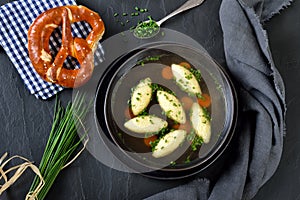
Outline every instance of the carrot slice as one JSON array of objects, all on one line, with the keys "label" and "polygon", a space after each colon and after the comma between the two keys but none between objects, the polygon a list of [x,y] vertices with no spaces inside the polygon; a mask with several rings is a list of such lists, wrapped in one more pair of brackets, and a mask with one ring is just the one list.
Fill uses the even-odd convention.
[{"label": "carrot slice", "polygon": [[163,68],[161,72],[162,77],[165,79],[169,80],[173,78],[173,75],[171,67],[167,66]]},{"label": "carrot slice", "polygon": [[211,104],[211,98],[208,94],[204,93],[202,94],[202,98],[198,98],[198,104],[201,106],[206,108],[210,106]]},{"label": "carrot slice", "polygon": [[132,111],[130,107],[126,107],[124,111],[124,116],[125,114],[126,119],[130,119],[134,117],[134,113],[133,115]]},{"label": "carrot slice", "polygon": [[191,128],[190,122],[189,124],[188,122],[184,124],[174,124],[172,127],[173,129],[178,130],[178,129],[185,130],[188,132],[190,132]]},{"label": "carrot slice", "polygon": [[184,67],[188,69],[192,68],[190,67],[192,66],[188,63],[186,62],[183,62],[179,63],[179,65]]},{"label": "carrot slice", "polygon": [[185,96],[181,98],[181,102],[183,103],[183,108],[186,110],[190,110],[190,109],[192,106],[193,102],[192,98],[188,97],[189,96]]},{"label": "carrot slice", "polygon": [[155,135],[152,136],[147,138],[144,138],[144,142],[146,146],[150,147],[151,146],[151,142],[155,142],[153,141],[157,140],[157,136]]},{"label": "carrot slice", "polygon": [[181,124],[174,124],[172,127],[173,129],[178,130],[180,128]]}]

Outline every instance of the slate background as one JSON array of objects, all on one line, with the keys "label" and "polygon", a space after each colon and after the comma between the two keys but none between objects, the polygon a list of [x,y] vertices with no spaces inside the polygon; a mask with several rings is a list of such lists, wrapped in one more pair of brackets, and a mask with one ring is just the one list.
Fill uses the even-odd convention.
[{"label": "slate background", "polygon": [[[282,160],[276,173],[271,179],[260,191],[254,199],[259,200],[279,200],[283,199],[292,200],[300,199],[300,192],[297,187],[300,183],[300,139],[298,117],[300,113],[300,91],[298,87],[300,83],[299,77],[300,73],[300,1],[295,1],[290,7],[272,18],[265,26],[268,33],[272,52],[276,64],[285,82],[286,87],[288,112],[287,113],[287,134],[285,138]],[[17,72],[0,46],[0,120],[0,155],[7,151],[11,156],[16,154],[21,155],[38,163],[43,152],[50,130],[53,112],[54,100],[42,101],[29,94]],[[75,162],[61,173],[46,199],[70,199],[74,200],[85,199],[140,199],[183,183],[188,180],[170,181],[160,181],[147,178],[134,174],[128,174],[111,169],[98,162],[86,150]],[[129,28],[150,14],[155,19],[159,19],[172,11],[184,2],[184,0],[161,0],[157,1],[149,0],[106,0],[96,1],[78,0],[77,3],[84,5],[100,13],[107,27],[104,39]],[[222,38],[222,31],[219,23],[218,12],[221,0],[208,0],[201,6],[171,19],[165,23],[164,27],[183,32],[202,44],[208,51],[221,65],[225,66]],[[24,199],[32,180],[33,173],[28,170],[7,192],[0,196],[0,200],[7,200]],[[135,7],[148,8],[149,12],[134,18],[127,17],[131,21],[124,26],[117,22],[114,13],[133,12]],[[68,89],[59,94],[59,98],[66,102],[71,98],[72,90]],[[0,6],[11,1],[0,0]]]}]

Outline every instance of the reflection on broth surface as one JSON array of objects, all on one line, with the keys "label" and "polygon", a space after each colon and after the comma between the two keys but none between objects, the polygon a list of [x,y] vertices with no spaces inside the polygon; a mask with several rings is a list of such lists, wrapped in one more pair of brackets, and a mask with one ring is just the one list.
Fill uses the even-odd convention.
[{"label": "reflection on broth surface", "polygon": [[[122,75],[112,82],[109,94],[110,96],[110,106],[107,108],[112,122],[108,125],[111,131],[117,135],[115,139],[118,145],[126,151],[132,152],[136,161],[153,166],[169,165],[169,167],[179,167],[191,163],[195,160],[204,158],[216,144],[220,135],[223,130],[225,121],[225,105],[222,92],[211,73],[205,66],[192,64],[186,59],[176,54],[164,50],[152,49],[137,59],[129,61],[123,64],[129,66]],[[141,82],[141,81],[150,79],[152,82],[148,83],[151,88],[151,99],[145,103],[143,97],[149,93],[142,94],[141,90],[137,91]],[[200,126],[209,126],[210,140],[205,140],[194,129]],[[191,121],[191,116],[197,116],[196,110],[192,110],[194,104],[198,105],[202,108],[199,114],[199,119]],[[133,113],[132,109],[138,102],[144,103],[143,110]],[[167,126],[160,126],[159,122],[153,121],[149,115],[167,122]],[[174,72],[174,64],[180,66],[179,70],[183,71],[180,78]],[[178,135],[171,138],[166,136],[170,133],[174,135],[173,131],[184,135]],[[149,131],[152,126],[159,127],[157,132]],[[194,78],[202,91],[191,93],[197,91]],[[183,116],[187,119],[183,121],[178,119]],[[130,128],[123,125],[130,122]],[[135,103],[132,105],[134,94]],[[177,141],[178,138],[184,138],[183,140]],[[145,129],[137,130],[141,126]],[[197,120],[198,125],[195,124]]]}]

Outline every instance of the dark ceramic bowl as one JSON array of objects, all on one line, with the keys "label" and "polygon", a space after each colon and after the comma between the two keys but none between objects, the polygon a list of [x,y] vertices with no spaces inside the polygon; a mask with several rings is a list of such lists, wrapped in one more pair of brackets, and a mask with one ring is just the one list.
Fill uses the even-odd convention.
[{"label": "dark ceramic bowl", "polygon": [[[237,100],[234,88],[229,77],[225,72],[206,52],[183,45],[174,43],[166,43],[162,44],[154,44],[144,47],[136,49],[122,56],[110,65],[108,69],[103,75],[99,83],[96,96],[95,107],[96,119],[99,125],[99,131],[103,133],[101,137],[107,137],[109,142],[118,148],[112,153],[123,162],[128,167],[134,171],[154,178],[167,179],[173,179],[191,176],[193,174],[206,171],[208,167],[212,167],[220,156],[228,146],[233,136],[237,118]],[[174,152],[168,156],[161,158],[155,158],[152,156],[151,149],[144,144],[144,136],[130,132],[123,126],[127,116],[124,112],[128,107],[128,101],[130,98],[131,90],[140,80],[150,77],[152,82],[170,90],[174,91],[179,99],[185,95],[174,82],[174,80],[167,80],[161,77],[161,71],[165,66],[169,66],[173,63],[180,63],[185,62],[190,64],[192,68],[201,72],[201,84],[202,92],[209,94],[211,98],[211,106],[207,108],[211,118],[211,129],[212,135],[209,143],[203,144],[199,150],[193,151],[190,146],[190,143],[186,141]],[[155,100],[147,108],[147,113],[156,115],[162,118],[164,117],[161,113],[160,108]]]}]

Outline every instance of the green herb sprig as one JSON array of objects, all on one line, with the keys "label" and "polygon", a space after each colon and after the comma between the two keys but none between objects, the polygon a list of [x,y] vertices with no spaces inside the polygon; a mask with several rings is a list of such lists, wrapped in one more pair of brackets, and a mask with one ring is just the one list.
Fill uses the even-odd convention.
[{"label": "green herb sprig", "polygon": [[[84,118],[89,109],[89,104],[86,104],[83,95],[77,95],[72,103],[68,103],[65,109],[61,104],[59,100],[56,100],[52,127],[39,167],[40,172],[44,179],[45,184],[36,196],[36,199],[43,200],[47,194],[61,170],[72,161],[73,161],[72,156],[74,156],[76,150],[87,135],[86,129],[84,130],[84,134],[80,139],[77,133],[77,128],[83,126],[81,119]],[[30,188],[30,192],[34,191],[37,186],[39,182],[39,178],[36,175]]]}]

